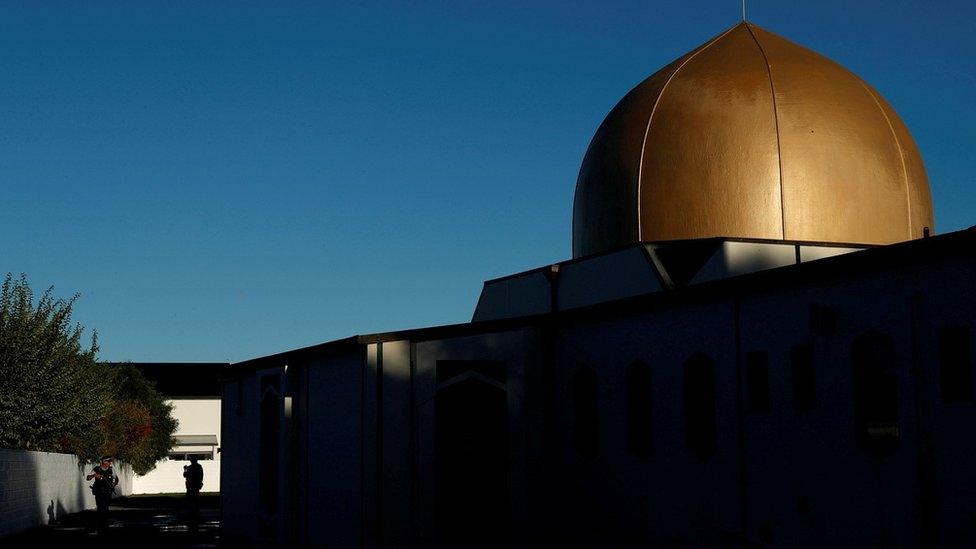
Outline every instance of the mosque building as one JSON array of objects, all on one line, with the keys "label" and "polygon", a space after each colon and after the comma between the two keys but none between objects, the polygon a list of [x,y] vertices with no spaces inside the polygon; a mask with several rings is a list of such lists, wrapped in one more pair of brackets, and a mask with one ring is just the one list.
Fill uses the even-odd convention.
[{"label": "mosque building", "polygon": [[874,88],[836,63],[751,23],[742,22],[656,72],[624,96],[599,127],[583,160],[574,198],[572,260],[485,282],[470,323],[352,337],[234,364],[222,381],[221,472],[223,534],[229,541],[336,548],[517,547],[976,547],[976,468],[970,464],[968,428],[976,422],[973,382],[973,324],[976,319],[976,229],[936,235],[928,182],[920,153],[900,117]]}]

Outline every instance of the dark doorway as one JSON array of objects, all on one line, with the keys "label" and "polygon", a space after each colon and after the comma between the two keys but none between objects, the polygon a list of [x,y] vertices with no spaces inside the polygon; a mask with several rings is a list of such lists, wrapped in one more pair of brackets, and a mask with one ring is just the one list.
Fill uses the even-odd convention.
[{"label": "dark doorway", "polygon": [[437,393],[435,408],[436,521],[439,545],[442,549],[465,548],[490,548],[509,547],[511,543],[508,410],[506,391],[498,385],[480,376],[472,376],[447,385]]}]

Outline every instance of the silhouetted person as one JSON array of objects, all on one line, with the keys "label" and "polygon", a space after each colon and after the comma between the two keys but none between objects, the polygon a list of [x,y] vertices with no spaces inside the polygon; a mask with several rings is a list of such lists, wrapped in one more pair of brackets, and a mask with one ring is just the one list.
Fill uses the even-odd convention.
[{"label": "silhouetted person", "polygon": [[111,456],[103,456],[100,461],[99,465],[93,468],[90,474],[86,476],[86,480],[90,480],[94,479],[91,489],[96,501],[97,515],[100,528],[107,528],[108,524],[108,520],[109,506],[111,499],[119,480],[112,467],[112,460]]},{"label": "silhouetted person", "polygon": [[186,480],[185,482],[187,494],[187,504],[191,514],[191,518],[195,523],[199,509],[199,494],[203,484],[203,467],[198,463],[198,459],[195,455],[190,457],[191,464],[184,467],[183,475]]}]

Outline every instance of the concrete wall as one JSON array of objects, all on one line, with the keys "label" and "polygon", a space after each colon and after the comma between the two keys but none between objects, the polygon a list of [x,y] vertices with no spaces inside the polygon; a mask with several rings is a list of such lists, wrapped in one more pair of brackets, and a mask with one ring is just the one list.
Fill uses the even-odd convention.
[{"label": "concrete wall", "polygon": [[[0,537],[51,523],[67,514],[95,508],[94,498],[84,477],[94,465],[79,466],[77,457],[73,455],[5,449],[0,449]],[[114,468],[120,479],[116,495],[128,495],[131,491],[131,468],[117,463]]]},{"label": "concrete wall", "polygon": [[474,322],[480,321],[548,313],[551,307],[551,289],[549,281],[543,272],[537,271],[531,273],[495,281],[489,281],[485,283],[473,317]]},{"label": "concrete wall", "polygon": [[[743,299],[741,311],[742,353],[768,352],[769,412],[744,414],[745,457],[748,500],[747,535],[754,540],[790,546],[928,546],[920,540],[917,500],[917,460],[918,436],[912,360],[913,350],[911,303],[915,285],[910,272],[902,271],[846,278],[842,283],[830,281],[761,293]],[[889,335],[895,343],[895,367],[897,378],[900,447],[890,455],[877,460],[857,449],[853,416],[852,349],[855,338],[872,329]],[[796,345],[812,345],[816,380],[816,406],[799,414],[794,409],[790,350]],[[835,312],[838,326],[830,331],[810,328],[811,308],[814,304]]]},{"label": "concrete wall", "polygon": [[[731,301],[684,306],[630,317],[604,319],[567,326],[557,335],[555,398],[558,443],[557,478],[548,497],[558,508],[559,523],[550,526],[560,538],[586,547],[664,545],[680,542],[695,547],[715,546],[740,528],[738,450],[736,438],[736,379],[734,309]],[[717,448],[714,454],[705,458],[694,456],[686,446],[684,423],[684,363],[698,352],[715,362]],[[627,448],[625,371],[638,359],[652,369],[652,449],[649,456],[637,456]],[[574,439],[575,408],[574,383],[576,373],[585,368],[597,373],[597,455],[591,458],[578,453]]]},{"label": "concrete wall", "polygon": [[[971,513],[976,506],[976,470],[969,465],[971,425],[976,421],[976,402],[946,403],[940,393],[939,332],[947,326],[969,326],[971,348],[976,349],[976,268],[971,260],[859,274],[749,293],[736,299],[689,304],[621,317],[577,322],[559,333],[556,384],[562,479],[550,497],[559,507],[560,521],[552,531],[585,546],[636,543],[711,545],[738,537],[744,526],[745,538],[765,544],[800,547],[846,546],[959,547],[976,545]],[[879,458],[866,455],[856,444],[853,412],[852,349],[856,337],[875,330],[893,339],[898,405],[899,446],[889,455]],[[681,365],[695,351],[715,359],[719,440],[717,453],[705,460],[694,459],[684,446]],[[644,459],[626,449],[625,367],[639,359],[652,368],[653,452]],[[599,414],[599,455],[595,458],[580,457],[573,446],[572,372],[581,366],[595,369],[598,376]],[[769,411],[754,413],[736,403],[738,385],[748,394],[748,378],[737,378],[737,362],[753,352],[768,352]],[[816,380],[816,406],[799,414],[794,409],[791,352],[795,345],[812,345]],[[814,306],[833,311],[835,326],[823,330],[810,321]],[[736,415],[742,413],[740,444]]]},{"label": "concrete wall", "polygon": [[648,261],[646,251],[638,245],[621,251],[595,257],[585,261],[571,262],[561,266],[557,280],[558,289],[557,296],[559,310],[566,310],[618,299],[660,291],[662,288],[653,267]]},{"label": "concrete wall", "polygon": [[220,399],[179,399],[167,400],[174,406],[173,417],[180,423],[175,435],[216,435],[220,444],[220,413],[221,403]]},{"label": "concrete wall", "polygon": [[258,506],[257,479],[259,473],[257,469],[259,416],[257,379],[254,374],[246,374],[237,380],[226,382],[222,385],[222,437],[221,484],[221,510],[222,532],[225,538],[241,546],[245,546],[256,537],[257,512]]},{"label": "concrete wall", "polygon": [[[788,546],[892,546],[959,547],[976,545],[976,531],[972,527],[972,510],[976,505],[976,474],[970,464],[971,444],[968,434],[976,418],[975,403],[944,403],[939,390],[940,365],[938,335],[945,326],[966,325],[976,329],[976,293],[971,282],[976,275],[971,261],[862,275],[757,294],[742,301],[742,352],[768,351],[770,412],[744,415],[746,478],[748,488],[748,533],[751,538]],[[858,449],[854,439],[852,387],[852,346],[858,336],[873,329],[890,336],[894,343],[898,411],[899,445],[891,454],[879,459],[868,456]],[[798,414],[793,408],[791,347],[800,344],[813,345],[816,377],[816,408]],[[835,312],[836,329],[817,331],[809,326],[812,304]]]},{"label": "concrete wall", "polygon": [[[918,499],[923,542],[930,546],[953,547],[976,547],[976,529],[972,527],[976,505],[976,468],[972,467],[972,444],[970,434],[976,421],[976,402],[948,402],[944,399],[940,384],[939,333],[947,327],[964,325],[969,328],[969,348],[976,351],[976,287],[972,282],[976,276],[976,262],[971,260],[943,265],[938,268],[916,273],[918,291],[914,313],[914,338],[917,343],[915,361],[921,367],[912,369],[917,395],[917,421],[924,426],[917,449],[919,488],[915,495]],[[970,367],[976,366],[975,356],[970,355]],[[906,414],[904,422],[916,420]]]},{"label": "concrete wall", "polygon": [[300,454],[308,459],[306,480],[307,500],[303,505],[305,517],[305,531],[298,534],[299,539],[307,538],[310,546],[345,547],[358,547],[361,539],[364,510],[363,493],[363,457],[364,443],[361,430],[364,362],[361,353],[312,362],[307,369],[307,451]]}]

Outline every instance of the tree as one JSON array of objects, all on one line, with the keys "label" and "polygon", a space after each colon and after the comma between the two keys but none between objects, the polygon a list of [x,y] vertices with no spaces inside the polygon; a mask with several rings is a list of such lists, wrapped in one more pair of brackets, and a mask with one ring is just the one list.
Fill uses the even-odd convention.
[{"label": "tree", "polygon": [[34,304],[34,295],[24,274],[17,280],[7,273],[0,291],[0,446],[33,450],[54,450],[65,436],[82,435],[91,419],[103,416],[108,408],[110,387],[99,379],[96,366],[97,335],[93,333],[90,345],[86,350],[81,343],[83,328],[79,325],[71,325],[72,310],[78,294],[69,299],[53,299],[53,288],[49,288]]},{"label": "tree", "polygon": [[98,430],[71,444],[73,451],[86,460],[93,461],[101,455],[114,455],[130,464],[137,474],[146,474],[154,468],[157,462],[166,457],[173,445],[173,435],[177,427],[177,421],[171,416],[172,406],[165,401],[152,384],[132,364],[113,364],[108,363],[97,366],[105,371],[105,377],[111,386],[111,403],[105,415],[98,421]]},{"label": "tree", "polygon": [[36,302],[25,275],[16,280],[8,273],[0,290],[0,447],[76,453],[82,460],[93,461],[106,453],[129,463],[137,473],[144,474],[169,452],[177,424],[171,416],[171,407],[132,364],[101,364],[97,362],[97,334],[93,333],[89,347],[85,349],[81,343],[84,327],[71,323],[72,310],[78,294],[69,299],[54,299],[53,288],[48,288]]}]

